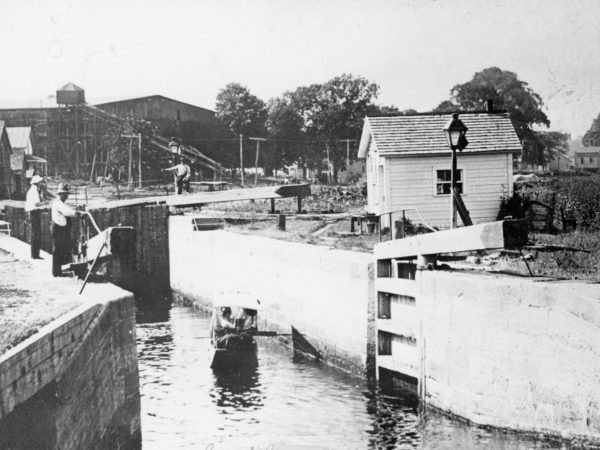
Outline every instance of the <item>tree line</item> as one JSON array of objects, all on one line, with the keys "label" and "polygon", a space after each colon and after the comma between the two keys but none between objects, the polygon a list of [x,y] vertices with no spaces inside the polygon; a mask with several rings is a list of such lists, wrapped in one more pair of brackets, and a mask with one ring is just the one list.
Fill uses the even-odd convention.
[{"label": "tree line", "polygon": [[[272,170],[296,163],[305,175],[307,169],[313,169],[319,173],[330,168],[335,177],[339,168],[345,168],[348,156],[355,161],[364,117],[385,114],[412,114],[418,112],[413,109],[401,111],[394,106],[383,106],[375,103],[381,87],[363,77],[343,74],[324,83],[298,87],[266,102],[260,99],[239,83],[230,83],[218,92],[216,103],[216,116],[232,141],[241,135],[246,139],[250,137],[267,138],[262,145],[259,164],[268,173]],[[495,107],[507,111],[524,148],[523,159],[525,163],[542,164],[567,151],[568,134],[549,130],[550,121],[545,113],[542,98],[513,72],[491,67],[475,73],[471,80],[453,87],[449,96],[430,112],[450,112],[460,110],[482,110],[488,99],[493,100]],[[230,151],[219,155],[222,164],[234,170],[239,167],[239,154]],[[600,116],[595,123],[600,131]],[[244,141],[246,148],[250,142]]]}]

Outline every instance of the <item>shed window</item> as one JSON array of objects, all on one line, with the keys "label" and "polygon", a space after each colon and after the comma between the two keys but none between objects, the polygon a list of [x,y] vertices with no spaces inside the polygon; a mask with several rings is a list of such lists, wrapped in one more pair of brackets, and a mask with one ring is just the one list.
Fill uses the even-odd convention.
[{"label": "shed window", "polygon": [[[436,195],[449,195],[451,190],[451,170],[436,170]],[[462,168],[456,171],[458,175],[456,182],[459,193],[463,194],[463,183]]]},{"label": "shed window", "polygon": [[585,163],[584,162],[584,158],[582,157],[579,159],[581,160],[581,164]]},{"label": "shed window", "polygon": [[593,157],[590,157],[589,159],[589,163],[592,164],[593,162]]}]

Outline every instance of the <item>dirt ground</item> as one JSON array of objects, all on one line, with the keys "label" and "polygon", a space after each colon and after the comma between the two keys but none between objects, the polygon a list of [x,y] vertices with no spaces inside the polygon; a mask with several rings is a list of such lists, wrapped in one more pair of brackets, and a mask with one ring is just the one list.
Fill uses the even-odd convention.
[{"label": "dirt ground", "polygon": [[[595,232],[575,231],[562,234],[541,234],[531,233],[529,237],[530,243],[534,245],[548,245],[565,247],[565,249],[548,250],[525,247],[522,255],[517,251],[507,251],[493,250],[482,252],[474,252],[452,255],[459,259],[480,270],[508,272],[526,276],[552,277],[561,279],[586,280],[593,282],[600,282],[600,240]],[[371,253],[375,245],[381,241],[378,233],[368,234],[365,226],[364,234],[350,232],[350,214],[308,215],[294,215],[286,216],[286,231],[279,231],[277,217],[264,214],[239,213],[220,211],[226,219],[226,229],[237,233],[258,235],[275,239],[325,246],[334,249]],[[383,235],[382,240],[388,240],[390,235]]]},{"label": "dirt ground", "polygon": [[[313,196],[302,201],[305,214],[297,214],[296,199],[285,199],[277,200],[276,207],[279,212],[286,214],[286,231],[279,231],[277,227],[277,218],[269,213],[271,204],[268,200],[252,202],[236,202],[225,204],[217,204],[201,209],[204,214],[220,214],[234,220],[228,220],[227,227],[230,231],[246,234],[253,234],[278,239],[324,246],[337,249],[362,252],[372,252],[374,245],[380,241],[379,233],[368,234],[365,226],[363,234],[357,232],[351,233],[350,216],[364,214],[365,199],[364,192],[359,186],[348,187],[334,186],[312,186]],[[570,249],[579,249],[585,251],[558,250],[546,251],[529,248],[523,249],[523,256],[517,252],[502,252],[495,250],[484,252],[475,252],[459,255],[476,267],[486,270],[506,271],[527,276],[533,275],[566,279],[577,279],[600,282],[600,240],[595,232],[577,230],[566,233],[548,234],[530,233],[529,239],[532,244],[542,244],[566,247]],[[388,240],[390,235],[383,235],[382,240]]]},{"label": "dirt ground", "polygon": [[35,333],[43,326],[83,303],[83,301],[75,296],[73,292],[77,293],[75,280],[67,279],[61,279],[62,283],[53,283],[51,290],[48,286],[48,278],[37,273],[35,268],[28,261],[18,260],[11,254],[0,249],[0,354],[11,348]]}]

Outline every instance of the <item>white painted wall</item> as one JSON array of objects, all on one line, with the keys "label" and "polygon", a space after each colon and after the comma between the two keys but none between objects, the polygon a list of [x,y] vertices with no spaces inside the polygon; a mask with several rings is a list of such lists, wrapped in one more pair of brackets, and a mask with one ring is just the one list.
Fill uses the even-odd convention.
[{"label": "white painted wall", "polygon": [[366,360],[368,300],[374,293],[369,274],[369,264],[372,260],[372,255],[353,252],[334,250],[324,247],[238,234],[221,230],[213,231],[192,231],[191,216],[171,216],[169,226],[170,266],[172,288],[190,298],[214,299],[222,290],[239,290],[256,294],[262,303],[261,317],[290,332],[291,325],[307,335],[312,343],[317,343],[326,357],[346,359],[363,368]]},{"label": "white painted wall", "polygon": [[512,428],[524,431],[550,433],[567,437],[600,441],[600,291],[597,284],[574,282],[542,281],[524,277],[421,271],[417,276],[420,289],[417,302],[422,318],[422,333],[418,344],[423,350],[425,399],[428,404],[461,416],[478,424]]},{"label": "white painted wall", "polygon": [[[415,208],[419,211],[423,219],[432,226],[448,228],[450,220],[450,195],[436,195],[436,170],[449,170],[451,161],[449,157],[432,156],[434,157],[385,158],[389,169],[389,208],[393,210]],[[496,220],[502,196],[512,195],[512,154],[474,155],[458,155],[457,169],[462,170],[463,180],[463,200],[474,223],[490,222]],[[408,215],[414,222],[420,222],[419,216],[411,211]]]}]

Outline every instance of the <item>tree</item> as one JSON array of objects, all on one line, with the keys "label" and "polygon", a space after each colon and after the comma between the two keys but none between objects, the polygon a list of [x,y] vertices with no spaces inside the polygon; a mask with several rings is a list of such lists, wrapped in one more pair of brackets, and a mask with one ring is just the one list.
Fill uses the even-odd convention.
[{"label": "tree", "polygon": [[451,90],[451,99],[443,102],[435,108],[433,112],[450,112],[457,109],[468,110],[482,109],[488,99],[493,100],[495,109],[506,110],[510,117],[519,139],[533,148],[538,149],[542,148],[542,152],[525,153],[524,158],[527,162],[542,164],[550,155],[551,149],[545,147],[539,134],[533,130],[533,125],[549,127],[551,122],[543,111],[543,102],[540,96],[531,89],[526,82],[519,79],[517,74],[494,67],[490,67],[474,74],[471,81],[456,85]]},{"label": "tree", "polygon": [[267,113],[265,103],[257,97],[249,92],[247,88],[237,83],[228,83],[225,88],[221,89],[217,96],[216,107],[216,115],[231,132],[236,135],[241,134],[248,136],[262,134],[264,131],[264,127]]},{"label": "tree", "polygon": [[[297,163],[301,168],[305,169],[306,165],[304,147],[300,141],[304,138],[303,131],[303,120],[298,111],[293,105],[293,101],[288,92],[281,97],[269,100],[266,127],[272,138],[272,142],[265,156],[265,162],[271,168],[278,168]],[[305,170],[303,171],[303,178],[305,178]]]},{"label": "tree", "polygon": [[568,143],[570,139],[570,134],[556,131],[546,131],[542,132],[536,132],[540,144],[543,152],[544,162],[549,162],[557,156],[560,155],[566,155],[569,149]]},{"label": "tree", "polygon": [[306,166],[313,166],[320,172],[324,155],[329,160],[335,180],[337,176],[337,169],[344,165],[346,158],[346,145],[339,142],[348,139],[356,139],[361,133],[364,118],[373,108],[373,101],[378,95],[379,86],[362,77],[356,77],[350,74],[343,74],[321,85],[317,84],[299,88],[295,91],[287,94],[290,99],[290,103],[303,122],[302,131],[305,137],[323,143],[310,145],[304,149],[306,156]]},{"label": "tree", "polygon": [[[265,124],[267,112],[265,103],[257,97],[249,92],[247,88],[237,83],[229,83],[224,88],[219,91],[216,101],[216,116],[227,129],[236,136],[240,135],[249,136],[261,136],[265,134]],[[239,159],[236,152],[228,152],[222,156],[221,161],[232,169],[238,167]]]},{"label": "tree", "polygon": [[585,133],[582,139],[583,145],[587,147],[590,146],[600,146],[600,113],[593,121],[591,126],[589,130]]},{"label": "tree", "polygon": [[454,102],[450,100],[446,100],[442,102],[436,107],[436,108],[431,111],[433,112],[446,113],[450,113],[456,111],[460,109],[460,106],[454,103]]}]

